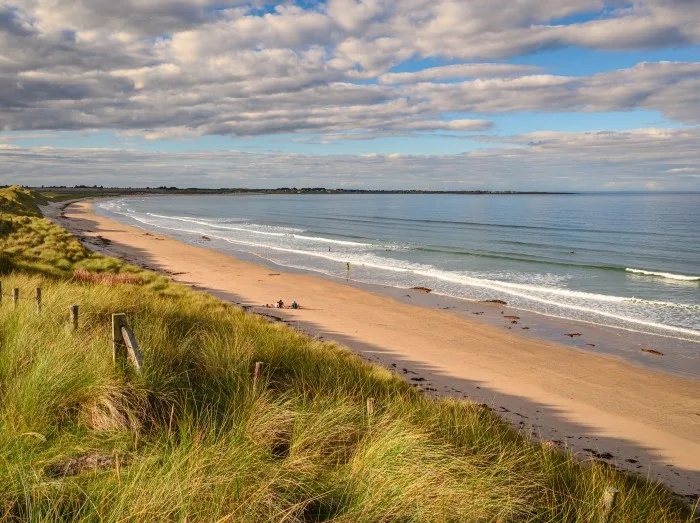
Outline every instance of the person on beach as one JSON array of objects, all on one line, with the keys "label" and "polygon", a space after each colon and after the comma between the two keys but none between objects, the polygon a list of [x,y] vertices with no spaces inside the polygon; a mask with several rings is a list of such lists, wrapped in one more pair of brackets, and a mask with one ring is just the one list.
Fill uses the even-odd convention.
[{"label": "person on beach", "polygon": [[346,262],[346,270],[349,271],[350,271],[351,267],[349,262]]},{"label": "person on beach", "polygon": [[284,304],[283,300],[280,299],[277,303],[278,304],[278,308],[284,308]]},{"label": "person on beach", "polygon": [[299,306],[296,301],[293,301],[292,306],[291,304],[292,309],[298,309],[299,307]]}]

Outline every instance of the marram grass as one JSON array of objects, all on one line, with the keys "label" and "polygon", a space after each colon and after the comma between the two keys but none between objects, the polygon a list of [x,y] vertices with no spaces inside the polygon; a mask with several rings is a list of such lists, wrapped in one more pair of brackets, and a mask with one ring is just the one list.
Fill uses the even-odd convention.
[{"label": "marram grass", "polygon": [[[603,463],[579,461],[569,454],[534,443],[514,431],[483,406],[467,402],[425,397],[387,370],[366,363],[340,346],[315,340],[210,297],[170,283],[161,277],[79,249],[68,240],[57,243],[58,227],[42,236],[55,252],[50,259],[41,257],[41,244],[7,234],[2,245],[13,250],[2,279],[4,292],[18,286],[22,298],[31,298],[36,287],[44,288],[41,314],[32,299],[22,299],[15,308],[5,295],[0,310],[0,521],[336,521],[341,522],[484,521],[599,521],[603,491],[610,485],[620,490],[611,519],[616,522],[692,522],[694,516],[660,485],[617,472]],[[145,355],[142,374],[112,363],[110,319],[113,312],[125,312]],[[73,279],[72,270],[78,266],[90,271],[141,275],[143,285]],[[39,260],[67,259],[70,263],[65,269],[43,271]],[[69,305],[80,304],[79,331],[68,325]],[[256,361],[266,362],[263,376],[254,387],[252,373]],[[366,398],[374,398],[373,413],[367,413]],[[25,232],[50,226],[37,222]]]}]

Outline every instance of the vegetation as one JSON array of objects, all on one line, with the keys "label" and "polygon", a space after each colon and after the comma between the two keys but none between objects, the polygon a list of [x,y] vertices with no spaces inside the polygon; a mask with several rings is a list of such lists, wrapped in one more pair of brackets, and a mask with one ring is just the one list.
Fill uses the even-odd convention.
[{"label": "vegetation", "polygon": [[[555,449],[534,443],[511,429],[485,407],[474,403],[427,398],[389,371],[366,363],[338,345],[313,339],[153,274],[86,251],[62,229],[39,218],[15,218],[12,230],[3,234],[3,289],[20,288],[20,296],[30,297],[35,287],[43,287],[43,306],[40,314],[31,300],[23,300],[14,308],[5,297],[0,308],[0,521],[186,520],[191,521],[598,521],[604,489],[612,485],[620,491],[611,521],[693,521],[693,516],[662,486],[626,475],[595,461],[582,462]],[[112,361],[110,318],[113,312],[126,312],[144,353],[145,367],[140,375]],[[69,304],[80,304],[80,327],[76,332],[66,326]],[[250,376],[256,361],[266,362],[263,378],[255,385]],[[367,398],[374,398],[374,408],[368,413]],[[86,271],[105,277],[85,277]],[[108,278],[119,273],[130,278]]]},{"label": "vegetation", "polygon": [[39,194],[24,188],[15,185],[0,190],[0,213],[6,213],[21,216],[42,216],[39,206],[45,204],[46,200]]}]

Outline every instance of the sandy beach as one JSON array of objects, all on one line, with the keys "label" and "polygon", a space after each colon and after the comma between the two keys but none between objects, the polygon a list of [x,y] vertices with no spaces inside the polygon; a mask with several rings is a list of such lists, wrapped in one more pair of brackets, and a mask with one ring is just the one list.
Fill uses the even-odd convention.
[{"label": "sandy beach", "polygon": [[[208,248],[205,240],[200,247],[115,222],[94,213],[89,202],[77,202],[62,210],[63,205],[52,204],[44,214],[75,234],[92,249],[168,274],[175,280],[209,292],[278,321],[283,321],[314,336],[338,341],[367,359],[394,370],[427,393],[464,398],[487,404],[517,428],[576,452],[581,457],[599,459],[664,483],[683,496],[697,496],[700,491],[700,381],[637,367],[619,358],[590,353],[561,344],[538,340],[442,310],[430,309],[315,276],[275,271]],[[266,309],[263,305],[279,299],[300,302],[302,309]]]}]

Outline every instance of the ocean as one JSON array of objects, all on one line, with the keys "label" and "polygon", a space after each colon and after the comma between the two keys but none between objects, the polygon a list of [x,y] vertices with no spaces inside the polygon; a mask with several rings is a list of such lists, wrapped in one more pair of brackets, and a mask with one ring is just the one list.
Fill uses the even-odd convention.
[{"label": "ocean", "polygon": [[465,300],[505,300],[510,306],[550,316],[694,342],[700,341],[700,194],[596,194],[568,195],[406,195],[368,194],[346,195],[245,195],[133,197],[96,202],[96,212],[126,223],[202,245],[202,235],[210,239],[206,246],[235,254],[252,255],[281,266],[324,274],[329,277],[398,288],[427,287],[435,293]]}]

